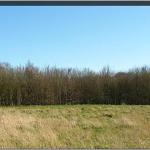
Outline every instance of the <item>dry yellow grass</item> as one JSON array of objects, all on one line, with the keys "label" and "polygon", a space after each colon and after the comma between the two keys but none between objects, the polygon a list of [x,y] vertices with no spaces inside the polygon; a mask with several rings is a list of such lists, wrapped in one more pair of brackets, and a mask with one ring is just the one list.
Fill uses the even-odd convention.
[{"label": "dry yellow grass", "polygon": [[31,106],[9,107],[0,107],[0,148],[62,148],[150,148],[150,106],[131,106],[123,105],[119,106],[107,105],[66,105],[62,106]]}]

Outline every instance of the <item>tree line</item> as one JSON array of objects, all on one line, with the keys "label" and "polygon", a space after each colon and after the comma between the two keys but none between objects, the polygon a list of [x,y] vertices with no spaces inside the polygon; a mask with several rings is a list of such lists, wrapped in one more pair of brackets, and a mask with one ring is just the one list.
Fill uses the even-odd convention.
[{"label": "tree line", "polygon": [[150,68],[146,66],[140,68],[136,68],[132,69],[127,72],[119,72],[115,73],[111,71],[109,67],[104,67],[101,71],[97,72],[92,71],[88,69],[78,70],[80,69],[68,68],[62,69],[54,67],[51,68],[48,66],[44,68],[40,69],[32,64],[33,63],[28,62],[25,66],[21,66],[13,67],[7,63],[0,63],[0,105],[35,105],[58,104],[114,104],[118,105],[123,104],[150,104]]}]

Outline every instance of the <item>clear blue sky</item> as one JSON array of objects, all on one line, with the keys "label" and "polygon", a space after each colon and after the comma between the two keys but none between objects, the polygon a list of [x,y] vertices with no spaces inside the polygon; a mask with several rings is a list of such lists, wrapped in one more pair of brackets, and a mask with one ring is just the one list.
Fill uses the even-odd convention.
[{"label": "clear blue sky", "polygon": [[110,6],[97,6],[89,7],[85,6],[81,7],[74,6],[68,7],[58,6],[34,7],[28,6],[16,7],[10,6],[11,7],[1,6],[0,9],[0,62],[8,62],[14,66],[21,64],[24,65],[29,60],[37,66],[42,67],[46,65],[61,67],[77,67],[81,69],[85,67],[88,67],[93,70],[98,71],[104,66],[109,65],[112,69],[117,71],[124,70],[137,66],[150,65],[150,7],[144,7]]}]

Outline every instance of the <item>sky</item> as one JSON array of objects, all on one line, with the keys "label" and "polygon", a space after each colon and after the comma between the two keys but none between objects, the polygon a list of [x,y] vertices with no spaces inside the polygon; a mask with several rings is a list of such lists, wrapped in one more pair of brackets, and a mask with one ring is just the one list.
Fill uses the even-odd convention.
[{"label": "sky", "polygon": [[140,67],[145,65],[150,66],[150,6],[0,6],[0,62],[9,62],[12,66],[25,65],[29,60],[35,65],[39,67],[52,66],[60,67],[61,68],[70,67],[82,69],[83,68],[89,68],[95,71],[101,70],[104,66],[108,66],[115,71],[124,71],[136,67]]}]

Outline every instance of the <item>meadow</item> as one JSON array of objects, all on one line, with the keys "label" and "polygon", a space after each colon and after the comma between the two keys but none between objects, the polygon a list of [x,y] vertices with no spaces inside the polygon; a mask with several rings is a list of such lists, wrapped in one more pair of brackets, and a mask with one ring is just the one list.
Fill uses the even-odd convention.
[{"label": "meadow", "polygon": [[0,106],[0,148],[150,148],[150,106],[146,105],[52,105],[48,106]]}]

